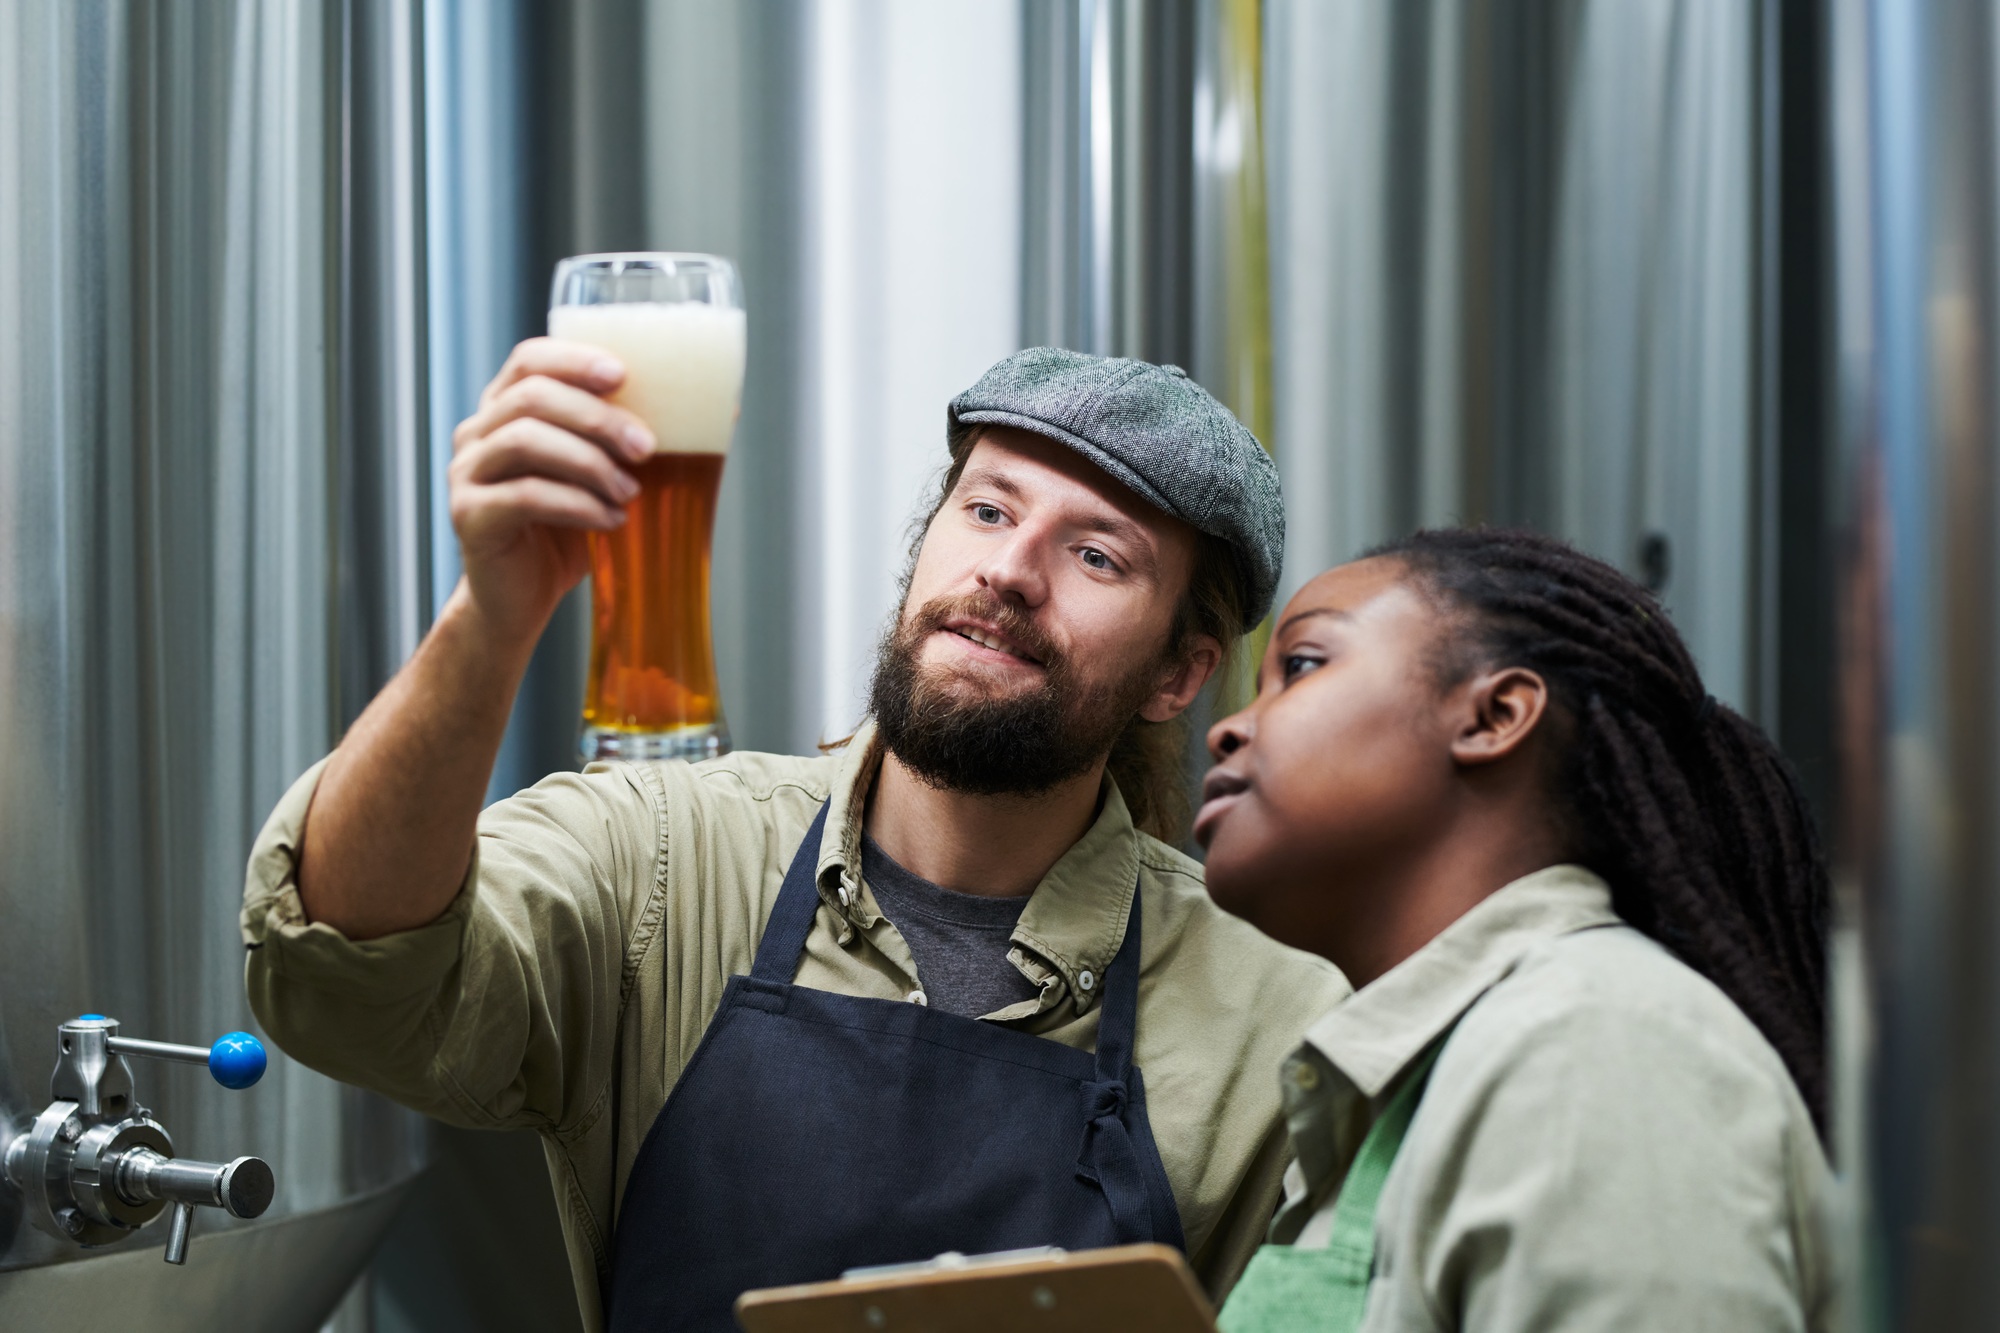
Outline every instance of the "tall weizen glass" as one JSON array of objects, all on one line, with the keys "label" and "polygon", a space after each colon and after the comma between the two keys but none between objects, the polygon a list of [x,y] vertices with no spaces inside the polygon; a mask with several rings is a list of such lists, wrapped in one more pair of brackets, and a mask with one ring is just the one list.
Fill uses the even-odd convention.
[{"label": "tall weizen glass", "polygon": [[702,254],[628,253],[581,256],[563,260],[556,269],[549,321],[550,336],[599,346],[622,361],[627,377],[611,399],[641,417],[655,434],[657,453],[631,469],[642,487],[619,530],[590,534],[593,616],[581,749],[584,759],[696,759],[721,755],[730,749],[715,676],[710,625],[709,582],[711,538],[722,473],[739,410],[746,351],[746,322],[736,270],[726,259]]}]

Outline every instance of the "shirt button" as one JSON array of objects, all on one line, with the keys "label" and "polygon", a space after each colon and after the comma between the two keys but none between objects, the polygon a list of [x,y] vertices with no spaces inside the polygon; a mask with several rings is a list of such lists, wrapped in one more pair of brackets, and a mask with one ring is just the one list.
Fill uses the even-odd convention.
[{"label": "shirt button", "polygon": [[1085,969],[1079,973],[1077,980],[1081,990],[1088,992],[1093,989],[1096,979],[1092,971]]},{"label": "shirt button", "polygon": [[906,998],[908,1002],[922,1006],[927,1006],[927,997],[924,991],[919,988],[910,992]]},{"label": "shirt button", "polygon": [[851,906],[852,898],[851,891],[847,884],[843,882],[837,888],[837,898],[843,908]]},{"label": "shirt button", "polygon": [[1301,1090],[1310,1091],[1317,1087],[1319,1080],[1319,1074],[1311,1064],[1304,1061],[1295,1061],[1290,1071],[1291,1080]]}]

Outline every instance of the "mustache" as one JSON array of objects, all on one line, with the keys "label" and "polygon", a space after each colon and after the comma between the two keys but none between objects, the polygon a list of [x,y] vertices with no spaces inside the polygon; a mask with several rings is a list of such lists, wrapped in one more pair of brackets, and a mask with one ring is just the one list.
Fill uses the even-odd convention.
[{"label": "mustache", "polygon": [[926,603],[914,613],[904,632],[910,642],[917,642],[932,633],[944,629],[952,620],[969,619],[983,622],[1026,652],[1050,672],[1060,672],[1067,666],[1067,659],[1062,649],[1030,614],[987,591],[939,596]]}]

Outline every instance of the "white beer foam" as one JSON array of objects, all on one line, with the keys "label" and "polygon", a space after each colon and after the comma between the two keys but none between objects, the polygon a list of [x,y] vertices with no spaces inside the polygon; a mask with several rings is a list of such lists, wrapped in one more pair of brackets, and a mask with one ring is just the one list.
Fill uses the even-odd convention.
[{"label": "white beer foam", "polygon": [[557,306],[548,313],[550,336],[595,345],[617,357],[626,367],[626,380],[610,400],[630,409],[653,429],[660,453],[727,453],[738,413],[746,356],[746,312],[697,302],[676,303],[625,303]]}]

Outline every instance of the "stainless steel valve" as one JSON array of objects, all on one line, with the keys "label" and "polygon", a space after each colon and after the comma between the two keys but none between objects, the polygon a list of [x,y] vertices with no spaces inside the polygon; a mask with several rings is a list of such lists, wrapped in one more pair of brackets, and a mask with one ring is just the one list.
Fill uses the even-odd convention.
[{"label": "stainless steel valve", "polygon": [[174,1211],[165,1254],[167,1263],[184,1264],[195,1207],[215,1207],[241,1218],[256,1218],[270,1206],[275,1190],[274,1174],[262,1159],[244,1156],[225,1163],[176,1159],[168,1132],[135,1098],[127,1055],[205,1064],[223,1086],[243,1089],[261,1077],[267,1059],[260,1043],[247,1033],[230,1033],[207,1049],[119,1037],[117,1021],[90,1013],[58,1026],[58,1060],[51,1081],[51,1101],[26,1130],[0,1147],[4,1178],[27,1199],[29,1218],[42,1229],[87,1247],[110,1244],[152,1221],[171,1203]]}]

